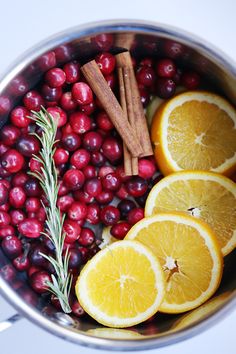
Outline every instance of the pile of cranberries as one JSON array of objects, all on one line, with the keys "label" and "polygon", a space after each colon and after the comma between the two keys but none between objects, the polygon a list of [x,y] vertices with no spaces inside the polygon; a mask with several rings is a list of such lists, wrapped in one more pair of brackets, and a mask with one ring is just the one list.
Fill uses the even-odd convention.
[{"label": "pile of cranberries", "polygon": [[[69,269],[76,279],[82,265],[98,251],[100,242],[96,225],[111,226],[111,234],[118,239],[123,239],[130,228],[144,217],[144,204],[150,190],[160,177],[153,157],[141,158],[138,165],[139,176],[125,177],[123,166],[123,155],[122,142],[110,119],[82,75],[79,61],[70,61],[59,68],[51,51],[45,60],[52,63],[51,67],[44,75],[40,85],[25,94],[20,104],[11,110],[7,124],[0,130],[0,247],[9,258],[17,271],[24,272],[32,289],[39,294],[48,294],[53,305],[59,308],[58,300],[49,294],[46,284],[54,270],[52,266],[40,253],[54,256],[54,246],[50,240],[42,235],[46,216],[42,203],[47,204],[47,198],[44,194],[37,179],[31,176],[28,171],[40,171],[41,166],[31,155],[38,155],[41,147],[38,139],[30,133],[34,132],[41,133],[39,128],[28,118],[31,110],[39,111],[42,104],[52,116],[58,119],[57,143],[54,158],[59,178],[58,206],[62,213],[66,215],[63,227],[66,235],[64,248],[70,250]],[[199,85],[200,79],[198,73],[187,71],[183,72],[171,58],[152,59],[148,57],[133,59],[133,61],[142,102],[145,108],[153,94],[165,99],[173,96],[177,85],[182,84],[188,89],[196,89]],[[118,93],[115,56],[103,49],[95,58],[108,84],[114,92]],[[72,285],[71,304],[74,315],[80,316],[85,313],[75,298]],[[14,280],[12,265],[8,270],[2,269],[2,275],[8,280]]]}]

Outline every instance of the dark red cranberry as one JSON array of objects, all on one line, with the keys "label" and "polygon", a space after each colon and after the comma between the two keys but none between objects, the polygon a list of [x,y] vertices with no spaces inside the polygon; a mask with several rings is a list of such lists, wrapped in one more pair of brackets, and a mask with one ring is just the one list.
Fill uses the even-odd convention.
[{"label": "dark red cranberry", "polygon": [[117,206],[120,211],[121,215],[122,220],[123,219],[127,219],[126,218],[128,214],[132,209],[136,208],[136,204],[131,200],[127,199],[125,200],[121,200],[118,204]]},{"label": "dark red cranberry", "polygon": [[0,179],[0,181],[0,205],[5,204],[8,200],[8,189],[3,183],[2,184]]},{"label": "dark red cranberry", "polygon": [[96,200],[98,203],[103,205],[106,204],[110,203],[113,199],[114,195],[111,191],[102,191],[101,193],[96,196]]},{"label": "dark red cranberry", "polygon": [[70,111],[76,109],[77,105],[78,105],[77,103],[72,96],[72,94],[69,90],[68,92],[63,93],[60,99],[60,106],[66,111]]},{"label": "dark red cranberry", "polygon": [[67,115],[60,107],[56,106],[52,107],[47,108],[47,112],[51,114],[54,119],[56,120],[58,128],[59,127],[61,127],[65,125],[67,121]]},{"label": "dark red cranberry", "polygon": [[40,145],[39,141],[35,136],[31,135],[24,135],[18,140],[17,147],[18,151],[23,155],[27,157],[31,157],[33,154],[36,155],[38,154],[40,149]]},{"label": "dark red cranberry", "polygon": [[140,61],[139,66],[143,66],[152,67],[154,66],[154,62],[152,58],[147,58],[149,57],[145,58],[144,58]]},{"label": "dark red cranberry", "polygon": [[173,96],[175,92],[176,88],[176,84],[175,83],[172,79],[164,78],[159,78],[157,82],[156,89],[158,96],[164,99],[167,99]]},{"label": "dark red cranberry", "polygon": [[156,171],[156,169],[155,162],[152,161],[144,158],[143,159],[139,159],[138,164],[138,172],[139,176],[145,179],[149,179],[152,178]]},{"label": "dark red cranberry", "polygon": [[2,226],[0,229],[0,238],[6,238],[4,237],[15,235],[15,231],[14,227],[10,225],[5,225],[7,226]]},{"label": "dark red cranberry", "polygon": [[74,200],[73,197],[67,194],[67,195],[60,196],[57,201],[57,205],[60,210],[60,211],[65,212],[67,212],[69,208],[72,204]]},{"label": "dark red cranberry", "polygon": [[19,171],[21,172],[16,173],[13,177],[11,182],[14,187],[20,186],[23,187],[28,179],[29,179],[29,177],[25,172]]},{"label": "dark red cranberry", "polygon": [[110,205],[111,206],[106,206],[101,210],[100,215],[101,220],[105,225],[110,226],[114,225],[115,224],[119,221],[120,217],[120,212],[118,208]]},{"label": "dark red cranberry", "polygon": [[165,40],[164,43],[163,48],[166,55],[168,57],[172,59],[176,59],[182,56],[184,51],[184,46],[180,43],[176,42],[172,40]]},{"label": "dark red cranberry", "polygon": [[102,111],[97,115],[96,120],[98,128],[105,131],[109,131],[114,128],[114,126],[109,117],[106,113],[107,112]]},{"label": "dark red cranberry", "polygon": [[82,256],[80,250],[76,248],[70,248],[69,253],[69,258],[68,267],[74,269],[79,269],[79,268],[82,264]]},{"label": "dark red cranberry", "polygon": [[105,190],[112,191],[116,191],[120,188],[121,184],[121,181],[118,175],[114,172],[106,175],[101,179],[102,181],[102,185]]},{"label": "dark red cranberry", "polygon": [[33,90],[31,91],[30,91],[24,96],[23,101],[24,105],[29,111],[33,110],[34,111],[39,111],[44,104],[44,101],[42,97],[37,91]]},{"label": "dark red cranberry", "polygon": [[136,76],[138,83],[146,87],[150,87],[154,84],[156,79],[156,75],[152,67],[145,66],[141,66],[138,70],[136,74]]},{"label": "dark red cranberry", "polygon": [[98,176],[101,178],[105,177],[106,175],[114,172],[114,169],[110,166],[102,166],[99,170]]},{"label": "dark red cranberry", "polygon": [[45,81],[50,87],[55,88],[62,86],[66,80],[66,75],[64,71],[60,68],[55,68],[55,67],[53,68],[48,70],[44,77]]},{"label": "dark red cranberry", "polygon": [[63,134],[62,139],[62,143],[66,150],[67,149],[69,151],[75,151],[81,144],[81,139],[79,135],[75,133],[71,132],[73,133]]},{"label": "dark red cranberry", "polygon": [[68,210],[68,217],[72,220],[76,221],[85,219],[87,215],[87,207],[85,203],[83,202],[77,201],[72,203]]},{"label": "dark red cranberry", "polygon": [[6,265],[1,268],[0,269],[0,273],[3,279],[8,282],[13,282],[15,279],[16,275],[16,271],[12,265],[13,264],[8,264]]},{"label": "dark red cranberry", "polygon": [[48,291],[49,290],[48,283],[49,282],[51,282],[51,277],[49,273],[45,271],[40,271],[33,273],[33,274],[30,279],[30,284],[34,291],[40,294],[42,294]]},{"label": "dark red cranberry", "polygon": [[79,134],[83,134],[88,131],[91,130],[92,125],[92,121],[91,118],[84,113],[82,112],[75,112],[71,114],[70,119],[70,123],[72,128],[75,133]]},{"label": "dark red cranberry", "polygon": [[27,180],[24,186],[24,190],[25,190],[27,196],[30,197],[37,197],[41,195],[42,194],[42,190],[39,183],[37,179],[33,178],[31,178]]},{"label": "dark red cranberry", "polygon": [[21,153],[14,149],[10,149],[5,152],[1,158],[1,164],[4,169],[8,172],[11,173],[15,173],[21,170],[24,164],[24,159]]},{"label": "dark red cranberry", "polygon": [[13,236],[8,236],[4,238],[1,244],[1,246],[4,252],[6,253],[8,257],[13,258],[17,257],[18,256],[22,253],[22,244],[21,242],[16,236],[12,235]]},{"label": "dark red cranberry", "polygon": [[25,219],[25,213],[21,210],[11,210],[10,213],[11,220],[11,224],[15,226],[19,224],[19,223]]},{"label": "dark red cranberry", "polygon": [[200,75],[193,71],[187,71],[183,73],[181,80],[183,85],[189,90],[193,90],[198,88],[200,84]]},{"label": "dark red cranberry", "polygon": [[63,177],[63,181],[68,188],[73,191],[80,189],[83,185],[85,180],[85,178],[82,172],[76,169],[71,169],[66,172]]},{"label": "dark red cranberry", "polygon": [[13,206],[15,208],[22,208],[24,206],[26,199],[26,194],[23,188],[21,187],[15,187],[11,189],[9,195],[9,201],[12,207]]},{"label": "dark red cranberry", "polygon": [[90,156],[89,152],[84,149],[80,149],[76,151],[75,151],[71,157],[70,162],[70,163],[78,169],[80,170],[81,169],[87,166],[90,160]]},{"label": "dark red cranberry", "polygon": [[94,201],[94,197],[89,195],[89,194],[83,191],[79,190],[73,193],[73,195],[76,201],[77,200],[83,202],[87,204],[92,203]]},{"label": "dark red cranberry", "polygon": [[81,228],[76,221],[66,219],[64,222],[63,227],[63,231],[64,231],[66,236],[65,237],[65,242],[70,244],[75,242],[80,236],[81,232]]},{"label": "dark red cranberry", "polygon": [[106,159],[103,154],[99,151],[96,151],[91,154],[91,162],[95,167],[99,167],[104,166],[104,165],[106,161]]},{"label": "dark red cranberry", "polygon": [[10,204],[11,203],[7,202],[4,204],[0,205],[0,211],[3,211],[8,212],[10,208]]},{"label": "dark red cranberry", "polygon": [[110,53],[109,52],[105,52],[105,53],[98,54],[95,59],[101,71],[104,75],[107,75],[113,72],[115,67],[116,63],[115,57]]},{"label": "dark red cranberry", "polygon": [[86,247],[90,246],[94,243],[95,239],[95,235],[93,231],[89,228],[82,228],[81,233],[81,234],[78,241],[80,245]]},{"label": "dark red cranberry", "polygon": [[74,99],[79,103],[77,104],[83,105],[90,104],[93,100],[93,94],[91,89],[88,84],[87,84],[83,82],[76,82],[72,87],[72,95]]},{"label": "dark red cranberry", "polygon": [[85,166],[82,170],[82,172],[83,172],[86,179],[95,178],[97,176],[97,172],[95,167],[91,165],[89,165]]},{"label": "dark red cranberry", "polygon": [[175,83],[176,85],[180,84],[182,77],[182,69],[178,68],[177,69],[175,74],[172,78],[172,79]]},{"label": "dark red cranberry", "polygon": [[46,100],[50,102],[58,102],[60,100],[62,93],[62,87],[53,88],[46,84],[43,84],[41,90],[42,97]]},{"label": "dark red cranberry", "polygon": [[4,169],[2,165],[1,164],[0,162],[0,177],[5,178],[9,177],[11,174],[11,173]]},{"label": "dark red cranberry", "polygon": [[89,249],[85,247],[79,246],[78,249],[80,250],[82,257],[83,264],[84,264],[88,261],[90,253],[89,251],[90,251]]},{"label": "dark red cranberry", "polygon": [[112,137],[109,137],[105,139],[102,145],[102,151],[105,157],[112,163],[114,163],[120,160],[122,156],[122,145],[117,139]]},{"label": "dark red cranberry", "polygon": [[80,317],[84,316],[85,315],[85,311],[77,300],[74,300],[74,301],[71,306],[72,312],[75,316]]},{"label": "dark red cranberry", "polygon": [[63,164],[67,162],[69,158],[69,152],[66,150],[62,148],[57,148],[55,152],[53,157],[54,159],[55,165],[58,166],[58,165]]},{"label": "dark red cranberry", "polygon": [[70,45],[68,44],[63,44],[58,46],[54,49],[57,61],[57,62],[62,63],[70,61],[72,56],[72,49]]},{"label": "dark red cranberry", "polygon": [[128,192],[131,196],[136,197],[142,196],[146,192],[148,188],[148,184],[146,180],[140,177],[133,177],[132,179],[127,182],[126,183],[126,187]]},{"label": "dark red cranberry", "polygon": [[142,208],[135,208],[131,210],[128,214],[128,216],[127,221],[132,225],[136,224],[139,221],[144,218],[144,209]]},{"label": "dark red cranberry", "polygon": [[79,62],[73,61],[71,62],[69,62],[64,65],[63,68],[64,71],[66,76],[66,83],[70,84],[75,83],[79,80],[80,76],[80,67],[78,63]]},{"label": "dark red cranberry", "polygon": [[29,199],[28,197],[25,203],[25,207],[27,212],[37,212],[40,208],[42,204],[41,204],[39,199],[34,197],[30,197]]},{"label": "dark red cranberry", "polygon": [[29,126],[29,125],[32,121],[29,117],[30,113],[26,108],[21,106],[17,106],[12,110],[10,118],[13,125],[19,128],[25,128]]},{"label": "dark red cranberry", "polygon": [[100,220],[100,218],[99,213],[100,215],[100,209],[98,204],[96,203],[92,203],[88,205],[87,211],[87,215],[86,219],[89,223],[94,224],[98,224]]},{"label": "dark red cranberry", "polygon": [[16,127],[12,125],[5,125],[5,126],[1,128],[0,135],[1,142],[8,146],[11,146],[15,144],[19,138],[21,134],[19,128]]},{"label": "dark red cranberry", "polygon": [[94,152],[99,150],[102,144],[103,140],[101,134],[97,133],[99,132],[92,131],[91,132],[87,132],[84,136],[83,143],[84,148],[89,151]]},{"label": "dark red cranberry", "polygon": [[101,180],[96,177],[91,179],[90,179],[85,182],[84,189],[85,192],[94,197],[98,196],[102,191],[102,185]]},{"label": "dark red cranberry", "polygon": [[157,62],[156,67],[156,71],[158,76],[166,78],[173,78],[176,72],[176,66],[173,60],[166,58],[168,59],[162,59]]},{"label": "dark red cranberry", "polygon": [[0,211],[0,227],[10,224],[11,220],[11,218],[9,214],[8,213],[4,211]]},{"label": "dark red cranberry", "polygon": [[124,238],[129,230],[130,230],[131,226],[129,223],[125,222],[121,221],[123,222],[117,223],[117,224],[112,226],[111,231],[110,231],[112,235],[113,236],[118,239],[120,240],[124,239]]},{"label": "dark red cranberry", "polygon": [[53,51],[49,52],[44,54],[39,58],[37,63],[42,71],[43,72],[44,72],[53,67],[56,65],[56,59],[55,52]]},{"label": "dark red cranberry", "polygon": [[109,51],[113,44],[114,39],[112,34],[107,33],[103,33],[91,38],[92,43],[94,43],[99,50],[102,51]]},{"label": "dark red cranberry", "polygon": [[18,224],[18,229],[21,234],[26,237],[31,238],[38,238],[43,230],[43,226],[41,222],[36,219],[31,219],[27,218]]},{"label": "dark red cranberry", "polygon": [[117,78],[115,74],[114,73],[110,73],[112,74],[109,74],[104,77],[108,85],[111,89],[112,90],[114,90],[116,86],[117,80]]},{"label": "dark red cranberry", "polygon": [[150,190],[149,187],[146,192],[141,196],[135,198],[136,201],[140,207],[144,208],[145,206],[146,200],[149,194]]},{"label": "dark red cranberry", "polygon": [[[86,115],[90,115],[95,112],[96,106],[95,102],[94,101],[90,103],[85,105],[80,105],[80,108],[81,112],[85,113]],[[94,129],[93,123],[92,125],[92,129]]]},{"label": "dark red cranberry", "polygon": [[30,263],[29,259],[26,255],[22,254],[20,255],[16,258],[13,260],[13,264],[18,271],[25,271],[30,268]]},{"label": "dark red cranberry", "polygon": [[29,255],[29,259],[32,264],[37,267],[45,267],[47,263],[47,261],[43,255],[41,254],[48,254],[48,252],[44,245],[42,243],[38,244],[38,243],[31,247]]},{"label": "dark red cranberry", "polygon": [[5,115],[9,113],[11,109],[11,102],[9,98],[10,97],[4,96],[0,96],[0,116],[1,116]]}]

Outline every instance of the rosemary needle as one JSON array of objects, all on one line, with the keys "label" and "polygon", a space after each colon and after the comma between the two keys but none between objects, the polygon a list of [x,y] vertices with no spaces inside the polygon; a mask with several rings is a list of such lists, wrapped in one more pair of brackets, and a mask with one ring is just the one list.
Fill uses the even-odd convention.
[{"label": "rosemary needle", "polygon": [[63,225],[65,216],[61,216],[60,210],[57,206],[58,188],[58,180],[57,171],[54,162],[53,156],[55,151],[55,147],[57,127],[57,121],[42,107],[39,112],[32,111],[33,117],[31,117],[42,130],[41,137],[37,133],[33,133],[39,140],[41,143],[41,149],[38,157],[34,155],[34,159],[41,163],[41,172],[28,172],[38,179],[48,201],[48,206],[43,205],[46,213],[45,232],[42,233],[50,239],[55,248],[55,257],[49,256],[43,253],[42,256],[48,260],[53,266],[56,273],[51,275],[52,281],[47,283],[50,291],[57,297],[64,312],[67,313],[72,312],[69,303],[69,296],[72,280],[72,276],[68,271],[69,254],[67,249],[64,256],[62,255],[65,236],[63,232]]}]

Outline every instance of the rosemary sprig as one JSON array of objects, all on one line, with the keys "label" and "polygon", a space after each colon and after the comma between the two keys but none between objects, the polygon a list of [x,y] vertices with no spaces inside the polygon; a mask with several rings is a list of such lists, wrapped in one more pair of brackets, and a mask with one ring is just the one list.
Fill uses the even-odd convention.
[{"label": "rosemary sprig", "polygon": [[43,205],[46,212],[46,220],[45,224],[46,232],[41,233],[51,240],[55,248],[55,258],[42,253],[42,256],[48,260],[53,266],[55,270],[55,275],[51,274],[52,282],[48,282],[49,290],[57,297],[64,312],[67,313],[72,312],[68,301],[72,280],[72,276],[68,272],[69,253],[67,248],[64,258],[62,255],[65,236],[63,232],[63,225],[65,216],[61,216],[60,210],[57,206],[58,188],[59,188],[58,183],[57,171],[54,162],[53,156],[55,151],[55,147],[57,127],[57,123],[53,117],[42,107],[39,112],[32,111],[33,116],[31,117],[42,130],[42,134],[40,137],[37,133],[33,133],[39,140],[41,144],[40,156],[34,156],[34,158],[42,164],[41,172],[28,172],[38,179],[48,201],[48,206]]}]

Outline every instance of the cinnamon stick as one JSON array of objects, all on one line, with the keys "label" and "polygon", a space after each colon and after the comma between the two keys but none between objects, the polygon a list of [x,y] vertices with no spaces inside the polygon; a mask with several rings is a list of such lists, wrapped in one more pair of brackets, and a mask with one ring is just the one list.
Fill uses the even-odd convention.
[{"label": "cinnamon stick", "polygon": [[139,141],[133,131],[121,107],[114,94],[108,85],[97,64],[94,59],[86,64],[82,66],[81,70],[91,87],[103,106],[113,123],[115,127],[121,136],[133,157],[137,157],[139,156],[144,152]]},{"label": "cinnamon stick", "polygon": [[143,151],[142,156],[148,156],[153,154],[153,152],[149,133],[148,128],[147,122],[142,105],[135,75],[133,68],[132,61],[131,57],[129,52],[124,52],[116,55],[117,66],[124,68],[129,68],[130,72],[130,78],[131,82],[130,87],[130,91],[132,95],[132,100],[133,108],[135,119],[135,123],[137,136],[141,144]]}]

